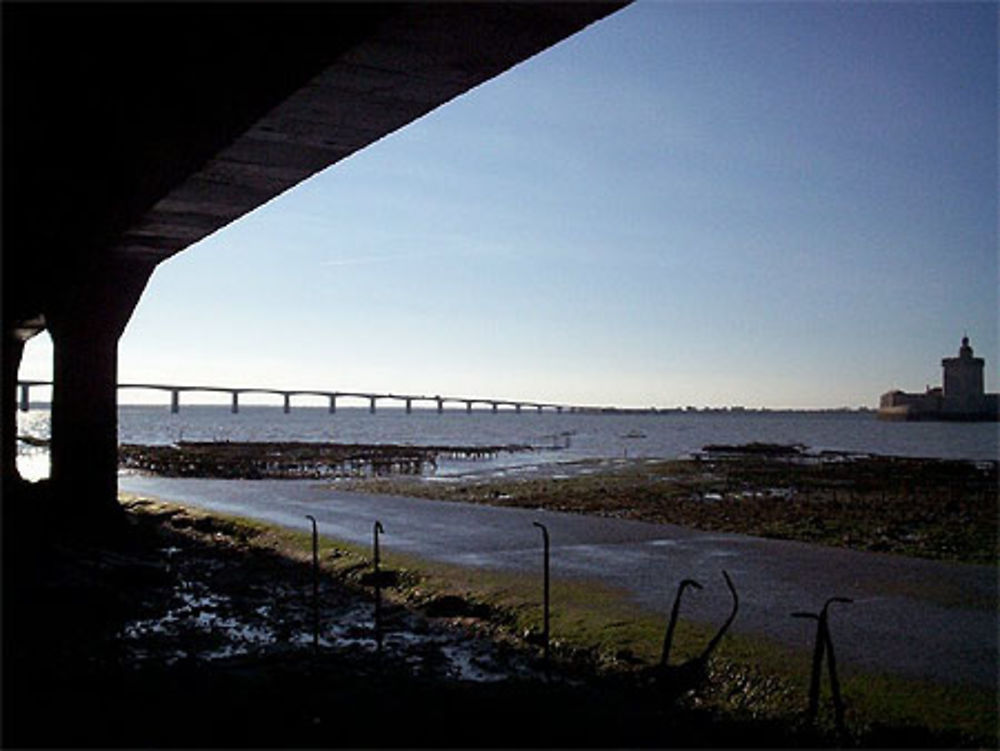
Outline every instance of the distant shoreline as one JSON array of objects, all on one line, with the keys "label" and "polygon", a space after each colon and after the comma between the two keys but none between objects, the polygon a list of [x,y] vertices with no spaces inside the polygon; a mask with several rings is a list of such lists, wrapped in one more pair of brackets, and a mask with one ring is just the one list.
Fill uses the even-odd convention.
[{"label": "distant shoreline", "polygon": [[[766,415],[796,415],[860,414],[876,416],[877,409],[872,407],[789,408],[749,407],[732,406],[722,407],[651,407],[647,408],[631,407],[597,407],[584,407],[576,412],[562,412],[558,416],[570,417],[581,415],[677,415],[681,414]],[[182,414],[185,409],[194,408],[215,407],[229,411],[230,402],[185,402],[178,414]],[[170,406],[168,401],[146,403],[120,402],[117,408],[162,408],[169,412]],[[249,401],[241,401],[239,409],[264,408],[284,411],[281,403],[260,403]],[[309,409],[329,411],[325,404],[294,404],[292,410]],[[412,413],[438,414],[435,406],[413,405]],[[29,404],[30,410],[51,410],[51,402],[37,401],[32,400]],[[368,411],[370,407],[360,404],[337,406],[338,411]],[[377,410],[405,413],[405,406],[380,406]],[[444,412],[449,413],[466,413],[465,407],[446,406]],[[503,414],[515,414],[515,409],[501,406],[499,412]],[[489,409],[478,407],[472,411],[477,414],[490,413]],[[550,410],[546,416],[557,416]]]}]

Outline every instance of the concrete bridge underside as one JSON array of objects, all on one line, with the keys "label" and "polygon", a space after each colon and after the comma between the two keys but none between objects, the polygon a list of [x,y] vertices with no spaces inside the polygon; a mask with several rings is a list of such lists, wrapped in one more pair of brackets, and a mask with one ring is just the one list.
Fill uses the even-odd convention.
[{"label": "concrete bridge underside", "polygon": [[25,339],[48,328],[54,343],[51,466],[52,496],[65,514],[87,521],[116,516],[116,422],[117,342],[156,265],[303,180],[617,9],[622,3],[540,4],[78,4],[6,3],[2,5],[3,145],[3,472],[5,499],[22,487],[16,473],[16,379]]}]

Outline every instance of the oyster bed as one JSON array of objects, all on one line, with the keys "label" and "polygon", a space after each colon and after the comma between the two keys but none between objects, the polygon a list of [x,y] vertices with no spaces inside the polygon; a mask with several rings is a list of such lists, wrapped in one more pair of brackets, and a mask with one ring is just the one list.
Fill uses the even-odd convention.
[{"label": "oyster bed", "polygon": [[119,466],[126,469],[144,471],[167,477],[201,477],[225,479],[317,479],[339,477],[379,476],[389,474],[422,474],[435,468],[440,458],[459,458],[468,460],[489,459],[503,452],[526,452],[534,449],[527,445],[469,446],[422,446],[391,444],[359,444],[292,442],[181,442],[171,445],[150,445],[122,444],[119,448]]}]

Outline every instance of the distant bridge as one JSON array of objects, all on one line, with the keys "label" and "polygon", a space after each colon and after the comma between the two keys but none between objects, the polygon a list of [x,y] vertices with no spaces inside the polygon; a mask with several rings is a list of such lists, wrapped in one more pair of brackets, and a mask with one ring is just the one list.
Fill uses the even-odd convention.
[{"label": "distant bridge", "polygon": [[[165,391],[171,394],[170,412],[178,413],[180,409],[180,394],[186,392],[227,393],[231,395],[231,413],[239,413],[239,398],[241,394],[271,394],[283,396],[284,413],[290,413],[292,396],[314,396],[328,398],[329,414],[335,414],[338,397],[368,399],[370,413],[375,414],[378,400],[389,400],[403,402],[407,414],[411,413],[413,402],[428,402],[435,405],[438,413],[443,413],[445,403],[465,404],[465,412],[473,412],[473,405],[479,404],[487,406],[496,414],[501,406],[512,407],[518,414],[524,409],[534,409],[539,413],[548,410],[558,413],[596,412],[605,411],[600,408],[592,408],[549,403],[486,398],[472,398],[435,395],[431,396],[423,395],[294,389],[290,390],[265,388],[119,383],[117,389],[137,389]],[[32,380],[17,380],[20,391],[20,410],[26,412],[29,408],[31,387],[52,386],[52,381]]]}]

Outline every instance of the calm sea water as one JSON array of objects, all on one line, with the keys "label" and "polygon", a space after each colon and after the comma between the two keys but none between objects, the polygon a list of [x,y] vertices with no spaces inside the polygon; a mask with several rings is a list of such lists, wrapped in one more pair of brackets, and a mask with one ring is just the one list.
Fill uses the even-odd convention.
[{"label": "calm sea water", "polygon": [[[418,445],[529,445],[538,449],[527,454],[502,454],[490,462],[491,466],[511,466],[595,458],[674,458],[714,443],[737,444],[754,441],[803,444],[813,451],[830,450],[903,456],[980,460],[997,460],[1000,453],[1000,426],[996,423],[906,423],[878,421],[872,413],[676,413],[629,415],[597,415],[524,412],[454,411],[415,410],[408,416],[403,409],[381,408],[372,416],[366,408],[343,407],[331,416],[325,407],[293,407],[289,415],[276,406],[241,406],[239,414],[231,414],[228,406],[183,406],[177,415],[164,406],[121,405],[119,409],[119,440],[126,443],[169,444],[180,440],[203,441],[330,441],[349,443],[394,443]],[[19,443],[19,467],[23,476],[35,479],[48,475],[48,450]],[[34,409],[18,414],[19,434],[45,438],[49,437],[49,409]],[[438,473],[447,474],[469,470],[468,461],[439,463]]]}]

